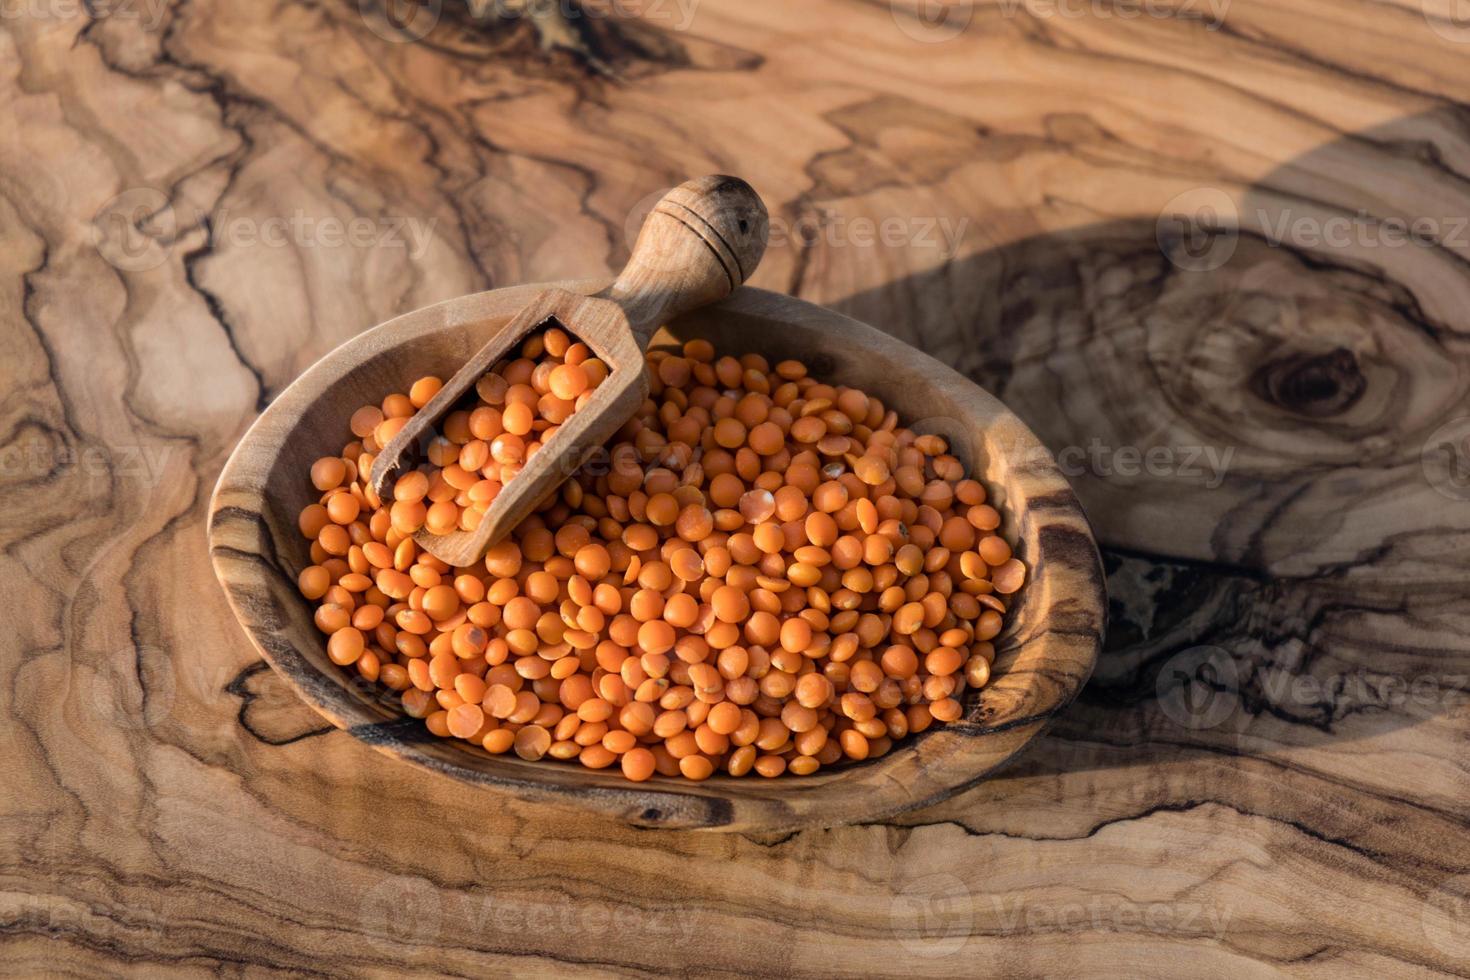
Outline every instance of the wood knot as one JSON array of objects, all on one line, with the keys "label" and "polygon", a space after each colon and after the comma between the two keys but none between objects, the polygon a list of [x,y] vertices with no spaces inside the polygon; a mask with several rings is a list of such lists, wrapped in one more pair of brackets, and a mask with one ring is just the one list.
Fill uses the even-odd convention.
[{"label": "wood knot", "polygon": [[1312,418],[1324,418],[1341,414],[1351,407],[1362,395],[1366,387],[1366,380],[1360,369],[1356,355],[1348,349],[1339,347],[1331,351],[1316,354],[1298,353],[1268,363],[1257,369],[1252,378],[1251,387],[1258,397],[1289,412]]}]

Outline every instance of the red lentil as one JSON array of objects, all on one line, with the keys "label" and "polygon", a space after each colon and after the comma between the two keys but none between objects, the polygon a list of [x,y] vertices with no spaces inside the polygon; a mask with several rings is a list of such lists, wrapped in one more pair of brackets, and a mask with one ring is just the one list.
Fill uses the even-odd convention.
[{"label": "red lentil", "polygon": [[472,528],[520,466],[608,375],[586,347],[555,328],[530,339],[477,383],[475,405],[446,415],[421,467],[398,477],[386,502],[366,484],[373,456],[443,385],[431,376],[352,414],[344,454],[315,460],[308,476],[318,496],[298,517],[313,560],[298,576],[333,661],[401,694],[404,710],[438,736],[475,742],[490,753],[618,768],[626,778],[807,775],[841,761],[881,757],[897,740],[964,717],[966,695],[990,683],[1003,618],[1028,571],[999,531],[1003,522],[981,483],[967,478],[943,438],[904,430],[884,403],[856,389],[821,384],[798,362],[718,358],[706,340],[648,354],[655,392],[613,441],[601,468],[587,466],[473,568],[450,568],[416,546],[412,533]]}]

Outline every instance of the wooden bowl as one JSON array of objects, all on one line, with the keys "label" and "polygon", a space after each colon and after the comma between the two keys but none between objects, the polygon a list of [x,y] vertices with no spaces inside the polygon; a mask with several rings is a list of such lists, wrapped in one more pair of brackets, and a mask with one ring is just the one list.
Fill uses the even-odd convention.
[{"label": "wooden bowl", "polygon": [[[395,694],[370,686],[329,662],[309,604],[296,590],[297,573],[309,562],[308,545],[297,530],[297,514],[317,496],[306,477],[311,460],[340,452],[349,413],[424,374],[448,375],[545,285],[500,289],[448,301],[394,319],[354,338],[310,368],[263,412],[226,463],[212,498],[208,540],[214,567],[236,614],[261,655],[324,717],[378,750],[469,784],[493,788],[523,799],[575,805],[640,826],[770,832],[875,819],[944,799],[984,778],[1016,755],[1077,694],[1092,672],[1105,623],[1104,578],[1090,528],[1068,484],[1032,433],[996,399],[943,364],[869,326],[808,302],[743,287],[725,301],[674,322],[654,343],[706,336],[725,354],[757,351],[774,360],[800,356],[820,378],[871,390],[897,411],[905,425],[945,435],[970,472],[984,481],[1005,518],[1004,533],[1031,571],[999,638],[992,682],[968,697],[964,719],[900,742],[886,757],[799,777],[716,776],[701,784],[659,777],[641,784],[571,764],[493,756],[458,741],[437,739],[399,710]],[[595,293],[606,281],[556,284],[575,292]]]}]

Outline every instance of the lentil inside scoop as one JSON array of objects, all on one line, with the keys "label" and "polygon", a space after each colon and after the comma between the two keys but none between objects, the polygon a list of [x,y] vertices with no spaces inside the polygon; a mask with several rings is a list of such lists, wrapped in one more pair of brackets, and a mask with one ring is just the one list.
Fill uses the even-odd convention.
[{"label": "lentil inside scoop", "polygon": [[343,455],[316,460],[308,476],[321,497],[299,515],[313,563],[299,577],[334,662],[401,694],[404,710],[437,734],[529,760],[575,760],[592,769],[617,767],[626,778],[807,775],[843,761],[880,757],[906,736],[962,717],[964,693],[987,685],[1008,600],[1023,584],[1027,569],[998,531],[1001,517],[940,436],[903,429],[893,411],[863,391],[818,382],[800,362],[717,356],[707,340],[647,354],[651,396],[607,447],[473,568],[453,568],[416,547],[412,532],[472,528],[501,487],[607,373],[582,345],[557,328],[527,340],[518,359],[502,362],[477,385],[478,405],[446,417],[422,467],[399,478],[387,503],[366,484],[374,453],[440,388],[429,377],[353,414]]}]

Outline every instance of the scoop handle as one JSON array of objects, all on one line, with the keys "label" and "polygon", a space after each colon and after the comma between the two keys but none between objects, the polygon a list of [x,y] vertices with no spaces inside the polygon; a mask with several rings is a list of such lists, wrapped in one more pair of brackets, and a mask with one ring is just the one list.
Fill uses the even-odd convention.
[{"label": "scoop handle", "polygon": [[753,273],[765,251],[770,221],[765,205],[750,185],[736,176],[713,175],[686,181],[661,198],[645,220],[626,267],[602,296],[621,305],[641,347],[646,348],[653,333],[664,323],[694,309],[726,297]]}]

